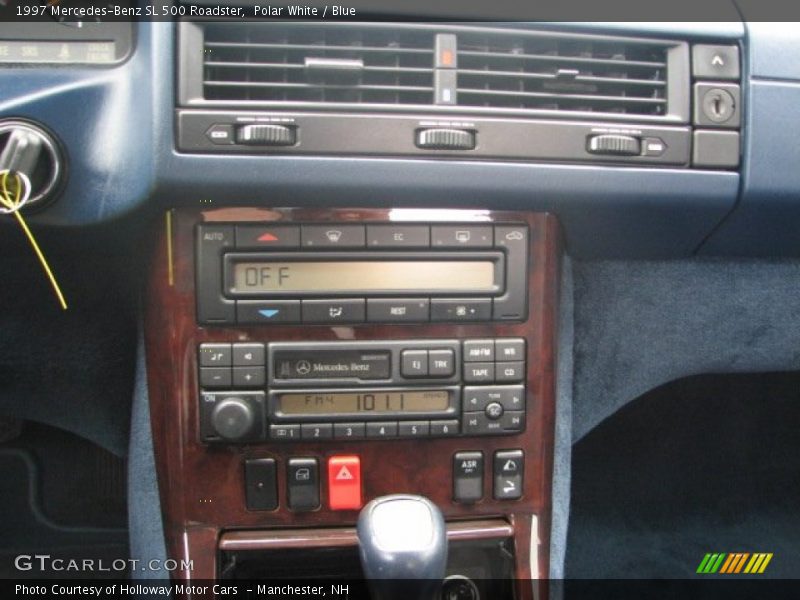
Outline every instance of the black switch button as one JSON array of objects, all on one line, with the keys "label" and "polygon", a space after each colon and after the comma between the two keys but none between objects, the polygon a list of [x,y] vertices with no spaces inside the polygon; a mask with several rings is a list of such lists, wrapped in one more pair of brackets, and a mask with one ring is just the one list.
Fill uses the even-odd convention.
[{"label": "black switch button", "polygon": [[308,248],[364,248],[366,238],[364,225],[349,225],[332,224],[328,225],[314,225],[302,226],[301,233],[301,238],[302,246]]},{"label": "black switch button", "polygon": [[302,300],[302,318],[304,323],[323,323],[327,324],[346,323],[356,323],[365,321],[365,299],[339,299],[335,300]]},{"label": "black switch button", "polygon": [[300,245],[300,227],[296,225],[240,225],[236,227],[236,244],[237,248],[298,248]]},{"label": "black switch button", "polygon": [[447,349],[430,350],[428,354],[429,374],[432,377],[449,377],[453,375],[455,371],[455,362],[453,350]]},{"label": "black switch button", "polygon": [[268,458],[261,459],[250,459],[245,462],[245,487],[246,505],[248,510],[275,510],[278,506],[276,471],[276,463],[274,459]]},{"label": "black switch button", "polygon": [[231,369],[230,367],[200,367],[200,376],[199,378],[201,387],[206,388],[222,388],[231,387],[232,378]]},{"label": "black switch button", "polygon": [[521,338],[518,339],[514,338],[502,338],[495,341],[497,361],[524,361],[525,353],[525,341]]},{"label": "black switch button", "polygon": [[488,298],[456,299],[443,299],[435,298],[431,300],[431,321],[451,321],[455,322],[468,321],[485,321],[491,319],[492,305],[492,300]]},{"label": "black switch button", "polygon": [[427,298],[407,299],[377,299],[369,298],[367,301],[367,321],[372,322],[423,322],[429,320],[429,301]]},{"label": "black switch button", "polygon": [[432,226],[431,231],[432,246],[436,248],[485,248],[492,247],[493,243],[493,230],[491,225],[457,225],[453,226]]},{"label": "black switch button", "polygon": [[514,383],[523,381],[525,376],[524,362],[518,361],[511,362],[500,362],[496,363],[496,381],[499,382]]},{"label": "black switch button", "polygon": [[200,344],[199,359],[201,367],[227,367],[231,365],[231,344]]},{"label": "black switch button", "polygon": [[470,503],[475,502],[481,499],[483,495],[483,475],[484,469],[483,456],[483,452],[459,452],[454,455],[453,464],[453,474],[454,487],[453,492],[455,501],[463,503]]},{"label": "black switch button", "polygon": [[468,383],[490,383],[494,381],[495,375],[495,363],[466,363],[464,366],[464,381]]},{"label": "black switch button", "polygon": [[253,300],[238,300],[236,304],[237,322],[241,324],[262,324],[295,322],[300,322],[300,300],[275,300],[271,301]]},{"label": "black switch button", "polygon": [[523,476],[524,464],[524,456],[522,450],[495,451],[494,457],[493,472],[494,476],[493,489],[494,499],[503,500],[519,499],[522,495]]},{"label": "black switch button", "polygon": [[369,225],[366,227],[367,237],[367,246],[371,248],[425,248],[430,246],[430,231],[428,226],[410,225]]},{"label": "black switch button", "polygon": [[495,353],[495,341],[490,338],[485,340],[468,340],[463,342],[463,358],[464,362],[489,362],[494,361]]},{"label": "black switch button", "polygon": [[429,370],[429,353],[425,350],[404,350],[401,354],[401,373],[403,377],[411,378],[428,376]]},{"label": "black switch button", "polygon": [[298,511],[312,511],[320,507],[319,484],[319,474],[318,461],[313,458],[289,458],[287,465],[287,475],[288,505],[291,510]]},{"label": "black switch button", "polygon": [[263,344],[257,343],[242,343],[233,345],[233,362],[234,366],[240,366],[244,367],[255,366],[261,366],[265,365],[265,348]]}]

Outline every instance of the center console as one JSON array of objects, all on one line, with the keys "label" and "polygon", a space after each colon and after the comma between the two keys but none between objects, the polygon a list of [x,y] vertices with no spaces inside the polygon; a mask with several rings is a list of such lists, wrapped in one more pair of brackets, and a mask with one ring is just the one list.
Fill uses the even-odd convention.
[{"label": "center console", "polygon": [[192,560],[193,568],[173,574],[183,581],[264,577],[359,578],[355,526],[361,508],[372,499],[394,493],[428,497],[443,512],[450,549],[447,573],[476,597],[546,597],[550,521],[554,423],[554,345],[560,233],[555,218],[546,214],[465,210],[279,209],[243,207],[182,209],[169,212],[158,232],[146,306],[146,341],[150,404],[159,483],[169,558]]}]

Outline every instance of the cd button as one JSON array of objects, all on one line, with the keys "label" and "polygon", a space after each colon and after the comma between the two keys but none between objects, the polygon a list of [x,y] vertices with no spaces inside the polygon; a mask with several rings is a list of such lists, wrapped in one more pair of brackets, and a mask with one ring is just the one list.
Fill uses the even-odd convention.
[{"label": "cd button", "polygon": [[524,379],[525,373],[524,362],[517,361],[513,362],[498,362],[495,369],[496,373],[496,380],[499,382],[519,382]]},{"label": "cd button", "polygon": [[327,324],[344,323],[356,323],[365,321],[365,301],[362,299],[344,299],[340,300],[302,300],[302,319],[304,323],[323,323]]}]

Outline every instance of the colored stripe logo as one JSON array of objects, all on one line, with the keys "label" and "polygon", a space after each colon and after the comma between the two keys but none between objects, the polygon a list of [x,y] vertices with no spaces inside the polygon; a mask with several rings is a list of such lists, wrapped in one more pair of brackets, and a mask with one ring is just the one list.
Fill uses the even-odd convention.
[{"label": "colored stripe logo", "polygon": [[697,568],[696,573],[701,574],[763,574],[771,560],[774,553],[707,553]]}]

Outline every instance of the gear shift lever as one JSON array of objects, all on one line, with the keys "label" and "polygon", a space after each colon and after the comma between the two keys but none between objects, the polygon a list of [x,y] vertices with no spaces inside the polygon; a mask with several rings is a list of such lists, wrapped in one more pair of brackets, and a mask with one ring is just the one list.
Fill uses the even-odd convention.
[{"label": "gear shift lever", "polygon": [[398,494],[377,498],[366,505],[360,513],[357,526],[361,563],[370,588],[373,600],[438,600],[447,562],[447,536],[443,517],[440,510],[429,499],[419,496]]}]

